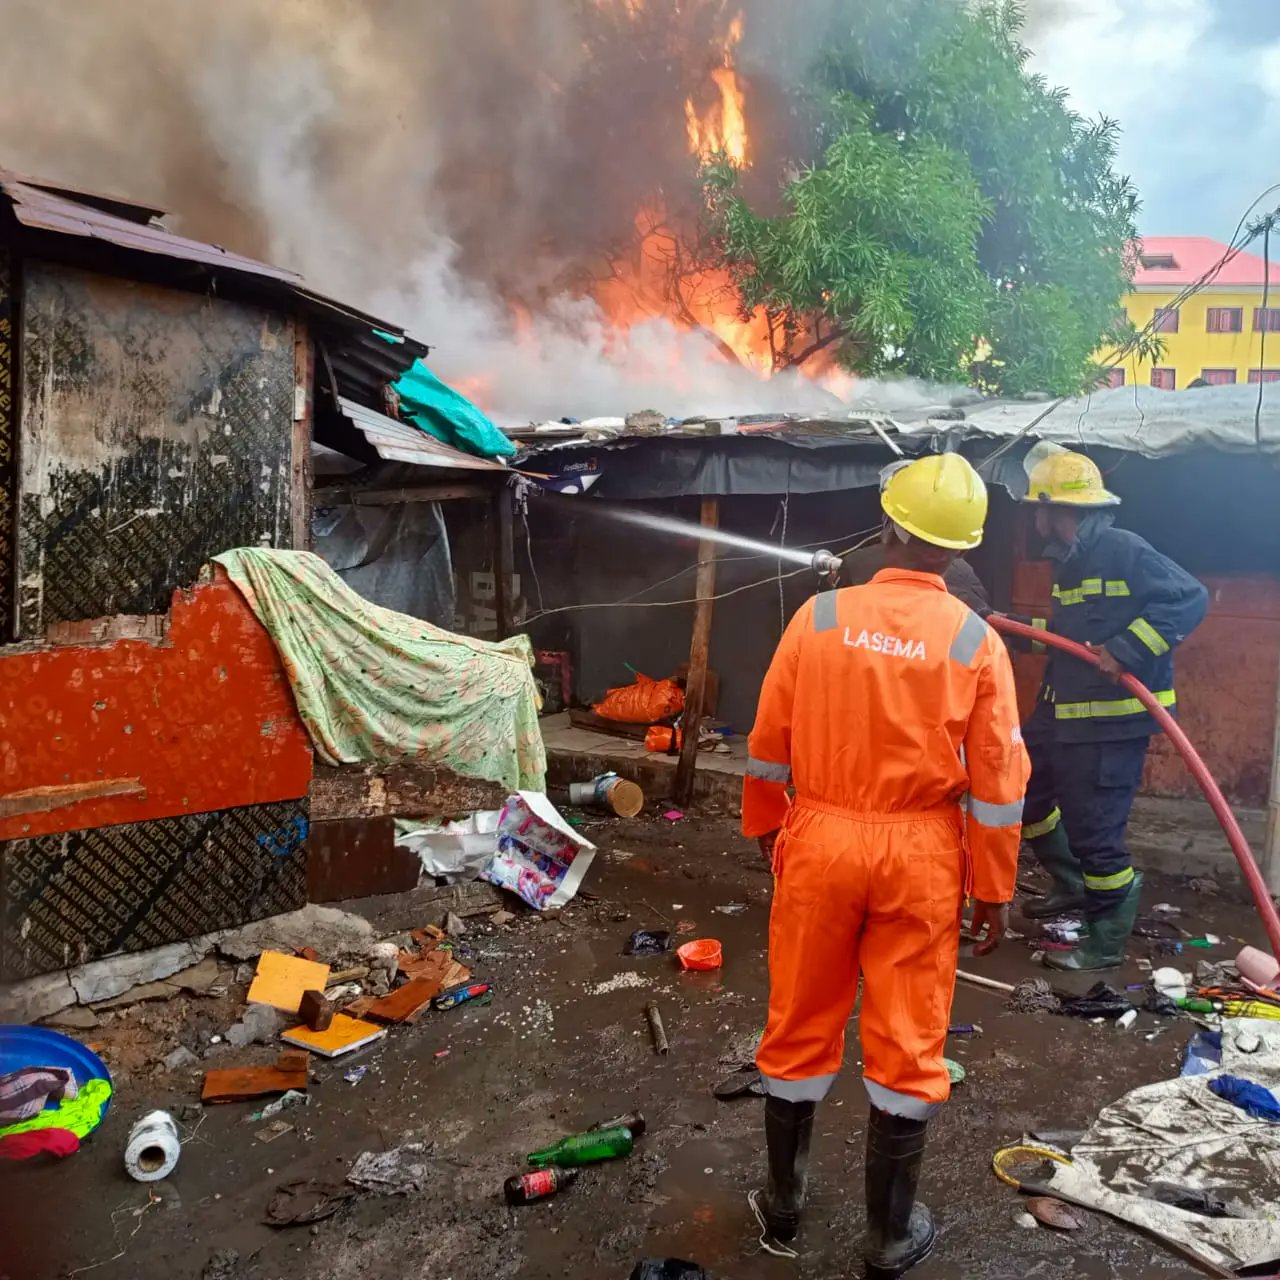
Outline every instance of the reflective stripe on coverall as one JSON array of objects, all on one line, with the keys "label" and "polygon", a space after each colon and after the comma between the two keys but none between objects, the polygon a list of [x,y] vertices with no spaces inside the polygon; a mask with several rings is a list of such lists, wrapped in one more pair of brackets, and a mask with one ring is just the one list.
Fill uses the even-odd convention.
[{"label": "reflective stripe on coverall", "polygon": [[861,1022],[865,1084],[875,1105],[894,1114],[923,1118],[950,1095],[943,1053],[954,983],[964,893],[992,902],[1011,900],[1015,882],[1022,803],[1029,767],[1021,737],[1011,668],[1005,647],[981,619],[948,593],[937,575],[889,568],[866,585],[822,594],[803,604],[786,629],[761,691],[743,796],[743,834],[756,837],[782,828],[774,852],[775,889],[770,928],[770,1007],[757,1061],[768,1093],[792,1100],[821,1100],[842,1063],[845,1028],[856,1002],[860,970],[864,977]]}]

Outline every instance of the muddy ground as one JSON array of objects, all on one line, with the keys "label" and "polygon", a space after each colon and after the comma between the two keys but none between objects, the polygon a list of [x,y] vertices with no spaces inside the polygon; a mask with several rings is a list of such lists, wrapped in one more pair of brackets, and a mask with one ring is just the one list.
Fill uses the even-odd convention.
[{"label": "muddy ground", "polygon": [[[752,1045],[764,1021],[766,995],[765,941],[770,880],[758,854],[724,817],[691,817],[675,825],[652,817],[589,827],[601,850],[581,896],[554,921],[524,911],[506,927],[474,922],[467,939],[476,976],[494,982],[493,1004],[429,1015],[354,1058],[316,1064],[309,1108],[289,1113],[297,1129],[267,1144],[247,1117],[260,1103],[197,1109],[199,1071],[170,1075],[152,1064],[174,1045],[175,1022],[200,1044],[237,1017],[240,994],[136,1007],[109,1035],[87,1030],[79,1038],[100,1041],[119,1085],[109,1118],[79,1154],[61,1163],[0,1168],[0,1277],[25,1280],[92,1274],[99,1280],[337,1280],[341,1277],[453,1280],[564,1277],[623,1280],[641,1256],[694,1258],[719,1280],[834,1279],[858,1275],[865,1102],[854,1035],[845,1072],[818,1116],[809,1214],[794,1263],[762,1255],[744,1198],[761,1174],[761,1101],[716,1102],[710,1089]],[[1190,1275],[1185,1265],[1130,1231],[1096,1216],[1071,1236],[1017,1226],[1018,1197],[990,1174],[991,1153],[1033,1128],[1083,1128],[1104,1104],[1136,1085],[1176,1074],[1192,1024],[1142,1015],[1131,1032],[1045,1015],[1006,1014],[1000,996],[961,986],[952,1021],[983,1025],[981,1038],[952,1037],[948,1051],[969,1073],[933,1129],[922,1191],[941,1224],[939,1250],[912,1276],[1009,1278],[1165,1277]],[[431,1183],[421,1195],[359,1198],[319,1225],[274,1229],[263,1224],[263,1211],[279,1185],[310,1177],[340,1182],[356,1156],[408,1140],[430,1142]],[[638,1107],[650,1126],[631,1158],[585,1171],[577,1185],[538,1206],[507,1208],[500,1189],[527,1152],[606,1117]],[[147,1109],[188,1107],[182,1162],[170,1179],[149,1189],[127,1178],[120,1158],[130,1124]],[[1234,955],[1233,935],[1258,940],[1252,912],[1234,892],[1196,893],[1183,883],[1151,877],[1146,902],[1178,902],[1187,928],[1224,935],[1216,957]],[[681,975],[671,957],[628,959],[621,952],[630,931],[645,926],[683,928],[724,942],[725,966],[717,973]],[[1034,973],[1025,942],[966,966],[1011,981]],[[642,1012],[650,998],[660,1004],[672,1045],[670,1057],[654,1056]],[[215,1250],[235,1251],[236,1268],[208,1267]],[[371,1068],[357,1086],[342,1079],[354,1062]],[[239,1053],[234,1064],[274,1056],[260,1048]],[[745,902],[739,914],[717,913],[715,907]],[[1124,982],[1142,979],[1131,959]]]}]

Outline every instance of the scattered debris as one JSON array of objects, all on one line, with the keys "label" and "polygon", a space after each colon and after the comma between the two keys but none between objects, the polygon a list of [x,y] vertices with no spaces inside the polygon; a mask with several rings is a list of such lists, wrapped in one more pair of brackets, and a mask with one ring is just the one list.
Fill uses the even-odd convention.
[{"label": "scattered debris", "polygon": [[980,1036],[984,1033],[981,1024],[956,1024],[948,1027],[948,1034],[955,1035],[975,1035]]},{"label": "scattered debris", "polygon": [[636,817],[644,806],[645,798],[643,790],[635,783],[621,778],[615,773],[609,771],[586,782],[570,783],[568,789],[568,801],[573,806],[589,806],[605,809],[622,818]]},{"label": "scattered debris", "polygon": [[163,1059],[163,1064],[166,1070],[175,1073],[179,1071],[190,1070],[197,1068],[200,1060],[196,1054],[182,1045],[179,1045]]},{"label": "scattered debris", "polygon": [[444,917],[442,926],[446,934],[452,938],[460,938],[466,935],[466,927],[462,919],[453,912],[448,912]]},{"label": "scattered debris", "polygon": [[668,821],[675,822],[682,820],[685,816],[683,812],[674,808],[663,813],[662,817]]},{"label": "scattered debris", "polygon": [[720,968],[722,964],[722,944],[717,940],[708,938],[695,940],[684,944],[676,950],[676,955],[682,968],[686,970],[707,971]]},{"label": "scattered debris", "polygon": [[1192,877],[1188,883],[1193,892],[1207,894],[1219,894],[1221,891],[1219,883],[1213,877]]},{"label": "scattered debris", "polygon": [[254,1004],[246,1009],[240,1021],[228,1028],[225,1034],[225,1041],[236,1048],[244,1048],[253,1044],[270,1044],[278,1038],[288,1021],[286,1015],[276,1008],[267,1004]]},{"label": "scattered debris", "polygon": [[748,904],[739,902],[731,902],[713,908],[716,912],[731,916],[743,913],[747,908]]},{"label": "scattered debris", "polygon": [[574,897],[594,858],[596,847],[567,824],[544,794],[525,791],[511,796],[502,812],[498,828],[497,850],[481,877],[499,888],[513,892],[528,905],[539,911],[562,907]]},{"label": "scattered debris", "polygon": [[488,995],[491,990],[491,984],[484,982],[480,982],[452,988],[435,997],[431,1002],[433,1008],[438,1011],[446,1011],[471,1000]]},{"label": "scattered debris", "polygon": [[549,1168],[555,1166],[580,1166],[628,1156],[633,1150],[634,1138],[630,1129],[621,1126],[609,1129],[593,1130],[565,1137],[549,1147],[529,1154],[526,1161],[532,1168]]},{"label": "scattered debris", "polygon": [[1117,1028],[1122,1029],[1127,1029],[1131,1027],[1137,1019],[1138,1011],[1134,1008],[1130,1008],[1127,1012],[1123,1013],[1116,1021]]},{"label": "scattered debris", "polygon": [[284,1032],[281,1037],[286,1042],[329,1058],[338,1057],[385,1037],[386,1030],[371,1023],[340,1013],[335,1015],[330,1026],[325,1031],[313,1032],[303,1025]]},{"label": "scattered debris", "polygon": [[365,1065],[361,1065],[352,1068],[345,1072],[343,1078],[346,1082],[352,1085],[356,1085],[360,1083],[368,1072],[368,1067]]},{"label": "scattered debris", "polygon": [[411,980],[388,995],[369,1004],[363,1009],[363,1016],[383,1022],[399,1024],[416,1022],[440,990],[439,983],[433,979],[418,978]]},{"label": "scattered debris", "polygon": [[645,1014],[648,1022],[655,1051],[661,1055],[666,1055],[669,1051],[669,1045],[660,1012],[656,1003],[651,1001],[645,1005]]},{"label": "scattered debris", "polygon": [[332,968],[327,964],[319,964],[276,951],[264,951],[259,959],[255,976],[247,995],[247,1002],[252,1005],[266,1005],[289,1014],[297,1014],[304,993],[311,990],[324,991]]},{"label": "scattered debris", "polygon": [[236,1280],[240,1272],[239,1264],[240,1256],[236,1250],[228,1248],[218,1248],[212,1252],[201,1273],[201,1280]]},{"label": "scattered debris", "polygon": [[305,1090],[308,1085],[307,1054],[295,1051],[281,1053],[274,1066],[212,1070],[205,1072],[201,1101],[207,1104],[240,1101],[291,1090]]},{"label": "scattered debris", "polygon": [[353,1188],[339,1184],[310,1180],[303,1180],[280,1186],[266,1208],[265,1221],[270,1225],[279,1227],[317,1223],[330,1217],[357,1194]]},{"label": "scattered debris", "polygon": [[507,1203],[513,1205],[525,1204],[550,1197],[574,1183],[580,1175],[580,1170],[573,1168],[563,1169],[551,1168],[509,1177],[504,1184],[504,1195]]},{"label": "scattered debris", "polygon": [[358,1157],[347,1176],[347,1181],[355,1187],[378,1194],[402,1195],[425,1190],[429,1177],[429,1170],[424,1161],[430,1153],[432,1144],[409,1143],[382,1153],[365,1152]]},{"label": "scattered debris", "polygon": [[1123,993],[1106,983],[1099,980],[1082,995],[1070,995],[1062,994],[1058,996],[1059,1007],[1057,1011],[1066,1016],[1089,1018],[1120,1018],[1133,1010],[1133,1006]]},{"label": "scattered debris", "polygon": [[373,926],[361,916],[318,904],[310,904],[296,911],[254,922],[216,938],[218,951],[232,960],[251,961],[270,949],[292,955],[305,947],[311,947],[319,954],[331,957],[364,953],[373,939]]},{"label": "scattered debris", "polygon": [[713,1096],[722,1101],[732,1100],[744,1096],[764,1096],[765,1090],[763,1081],[757,1068],[753,1066],[743,1066],[713,1087]]},{"label": "scattered debris", "polygon": [[632,956],[649,956],[661,954],[669,949],[671,940],[670,932],[661,930],[637,930],[630,937],[624,949],[624,954]]},{"label": "scattered debris", "polygon": [[277,1115],[282,1111],[301,1106],[305,1107],[309,1105],[310,1100],[308,1095],[297,1090],[289,1090],[283,1096],[247,1117],[246,1122],[259,1122]]},{"label": "scattered debris", "polygon": [[516,919],[515,914],[504,909],[497,912],[491,917],[491,923],[498,926],[504,926],[510,923]]},{"label": "scattered debris", "polygon": [[334,1014],[333,1008],[327,999],[323,990],[312,990],[304,992],[299,1006],[298,1013],[304,1024],[312,1031],[324,1031],[331,1025]]},{"label": "scattered debris", "polygon": [[294,1130],[295,1125],[283,1120],[276,1120],[255,1132],[255,1137],[259,1142],[269,1143]]},{"label": "scattered debris", "polygon": [[649,985],[649,981],[636,971],[632,970],[617,974],[613,978],[607,979],[585,989],[587,994],[594,995],[601,995],[627,988],[641,988]]},{"label": "scattered debris", "polygon": [[177,1165],[181,1152],[181,1147],[176,1124],[171,1116],[163,1110],[155,1110],[140,1118],[130,1131],[124,1154],[125,1168],[130,1177],[139,1182],[154,1182],[167,1177]]},{"label": "scattered debris", "polygon": [[944,1057],[943,1062],[948,1072],[949,1080],[953,1086],[963,1083],[967,1077],[967,1071],[962,1065],[954,1060]]}]

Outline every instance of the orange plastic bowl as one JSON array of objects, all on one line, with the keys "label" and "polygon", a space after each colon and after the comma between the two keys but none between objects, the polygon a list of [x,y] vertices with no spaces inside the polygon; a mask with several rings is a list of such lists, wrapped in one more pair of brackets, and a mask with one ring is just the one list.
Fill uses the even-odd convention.
[{"label": "orange plastic bowl", "polygon": [[722,944],[716,939],[696,939],[677,948],[676,955],[683,969],[688,970],[713,970],[722,966]]}]

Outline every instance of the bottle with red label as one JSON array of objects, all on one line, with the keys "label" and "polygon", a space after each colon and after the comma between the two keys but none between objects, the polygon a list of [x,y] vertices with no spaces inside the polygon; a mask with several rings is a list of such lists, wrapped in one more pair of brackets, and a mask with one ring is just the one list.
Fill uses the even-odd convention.
[{"label": "bottle with red label", "polygon": [[575,1168],[546,1168],[508,1178],[504,1185],[505,1198],[509,1204],[516,1205],[525,1204],[550,1197],[576,1181],[581,1171]]}]

